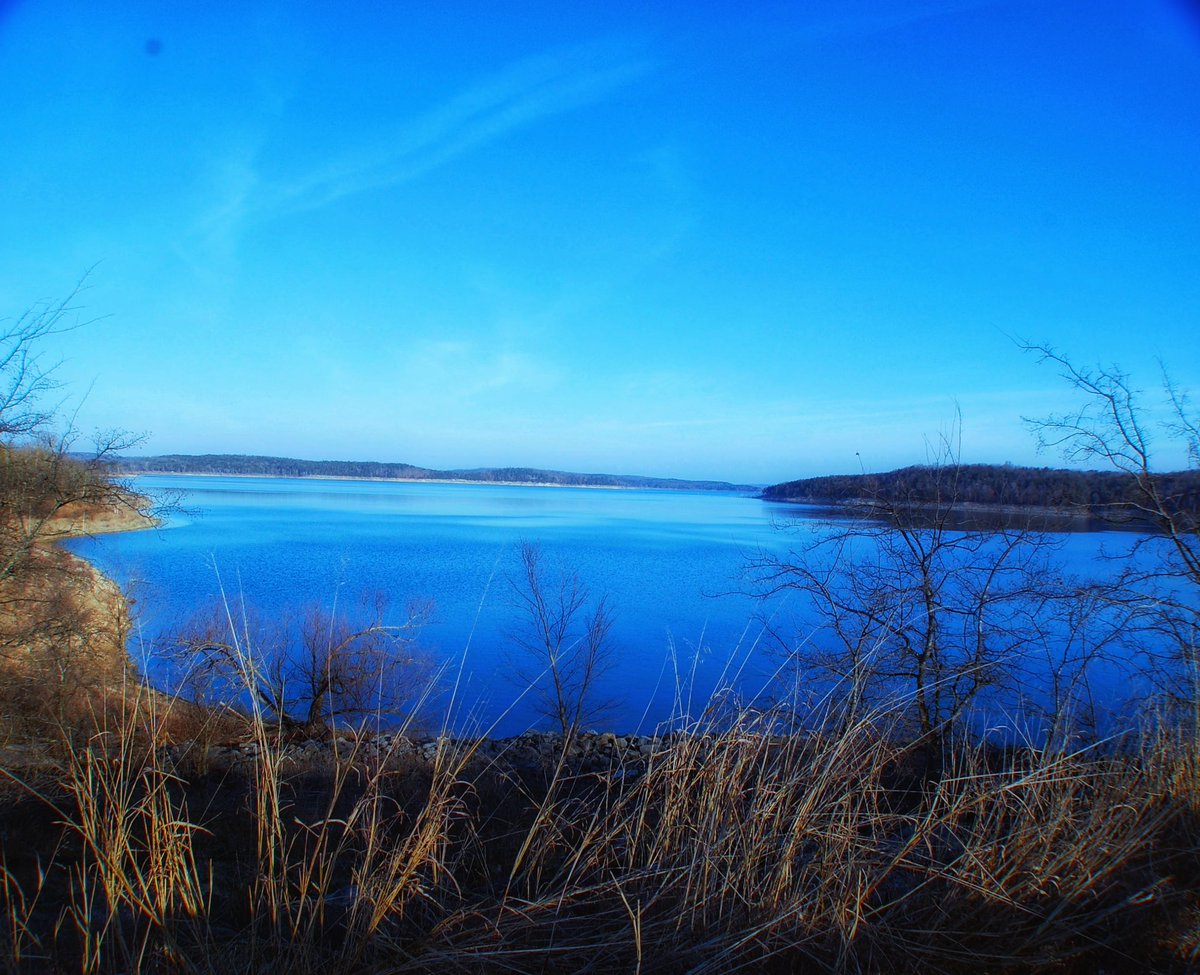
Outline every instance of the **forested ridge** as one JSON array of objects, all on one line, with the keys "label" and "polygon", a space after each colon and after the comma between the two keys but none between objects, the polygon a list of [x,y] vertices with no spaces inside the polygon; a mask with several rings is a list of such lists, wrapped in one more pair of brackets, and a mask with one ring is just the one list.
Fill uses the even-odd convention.
[{"label": "forested ridge", "polygon": [[173,455],[121,457],[114,461],[115,471],[120,474],[163,473],[289,477],[317,477],[371,479],[448,480],[488,483],[550,484],[564,486],[726,491],[750,491],[756,488],[721,481],[662,478],[645,476],[580,473],[520,467],[436,470],[403,463],[368,461],[319,461],[267,456],[218,454],[198,455]]},{"label": "forested ridge", "polygon": [[[1089,471],[978,464],[953,466],[949,479],[945,469],[930,465],[911,466],[885,473],[822,476],[777,484],[766,488],[760,496],[765,500],[837,505],[876,501],[891,504],[959,504],[1078,511],[1097,518],[1113,517],[1126,522],[1133,520],[1140,502],[1138,485],[1127,474],[1116,471]],[[1156,490],[1173,510],[1195,516],[1200,514],[1200,471],[1192,470],[1149,475]]]}]

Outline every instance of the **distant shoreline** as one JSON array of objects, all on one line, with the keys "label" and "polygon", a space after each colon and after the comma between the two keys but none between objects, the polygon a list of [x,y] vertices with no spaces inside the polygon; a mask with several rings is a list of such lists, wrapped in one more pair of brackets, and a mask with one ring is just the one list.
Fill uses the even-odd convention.
[{"label": "distant shoreline", "polygon": [[759,497],[769,503],[808,508],[828,515],[894,524],[897,512],[902,510],[915,527],[929,527],[936,522],[953,531],[978,530],[1020,530],[1073,534],[1116,532],[1145,532],[1150,526],[1134,522],[1121,523],[1107,520],[1085,509],[1060,506],[993,504],[963,501],[941,504],[934,502],[912,502],[897,507],[867,499],[819,500],[796,498]]},{"label": "distant shoreline", "polygon": [[776,484],[759,494],[766,501],[827,506],[846,512],[892,519],[899,514],[919,520],[922,514],[961,521],[969,527],[982,527],[981,520],[1003,527],[1074,531],[1163,531],[1165,518],[1172,520],[1173,529],[1195,533],[1200,515],[1200,470],[1165,471],[1148,474],[1160,507],[1147,509],[1137,480],[1122,472],[1020,467],[1008,464],[916,465],[883,473],[823,476]]},{"label": "distant shoreline", "polygon": [[190,478],[234,478],[253,479],[347,481],[372,483],[457,484],[473,486],[507,486],[619,491],[632,490],[650,490],[671,492],[742,495],[749,492],[717,490],[643,487],[630,485],[568,484],[554,482],[510,481],[474,479],[377,477],[313,474],[284,475],[211,472],[139,471],[118,474],[123,478],[166,476]]},{"label": "distant shoreline", "polygon": [[650,476],[637,474],[590,473],[518,466],[439,469],[398,462],[315,460],[257,455],[215,454],[165,454],[142,457],[112,457],[110,461],[112,474],[121,477],[133,477],[151,474],[178,476],[299,478],[334,481],[375,481],[400,483],[487,484],[503,486],[578,487],[632,490],[653,490],[753,494],[762,489],[762,485],[737,484],[722,480]]}]

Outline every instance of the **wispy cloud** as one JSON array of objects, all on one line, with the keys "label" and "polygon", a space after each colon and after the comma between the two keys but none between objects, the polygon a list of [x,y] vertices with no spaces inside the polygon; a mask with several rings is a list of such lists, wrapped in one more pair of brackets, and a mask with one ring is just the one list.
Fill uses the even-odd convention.
[{"label": "wispy cloud", "polygon": [[174,244],[173,250],[195,273],[202,276],[212,274],[215,269],[223,272],[234,259],[237,239],[247,215],[251,212],[260,184],[254,160],[260,146],[241,140],[227,148],[208,168],[211,186],[206,188],[216,202],[208,208],[191,234],[185,239]]},{"label": "wispy cloud", "polygon": [[512,348],[488,348],[478,343],[459,340],[419,342],[405,350],[401,367],[406,386],[419,400],[466,406],[505,390],[544,389],[557,385],[561,376],[552,364],[532,353]]},{"label": "wispy cloud", "polygon": [[[398,125],[366,134],[362,142],[298,175],[271,181],[254,172],[206,214],[197,229],[201,237],[229,238],[247,221],[255,222],[318,209],[355,194],[400,184],[420,177],[462,155],[550,117],[595,104],[644,75],[652,66],[651,60],[629,43],[608,40],[561,48],[518,61],[476,81],[445,102]],[[252,184],[253,195],[244,191]]]},{"label": "wispy cloud", "polygon": [[373,148],[358,150],[279,188],[282,208],[292,211],[322,206],[351,194],[403,182],[426,173],[467,152],[545,118],[597,102],[643,74],[651,64],[643,57],[632,55],[627,46],[608,42],[561,49],[516,63],[462,91],[452,99],[395,130]]}]

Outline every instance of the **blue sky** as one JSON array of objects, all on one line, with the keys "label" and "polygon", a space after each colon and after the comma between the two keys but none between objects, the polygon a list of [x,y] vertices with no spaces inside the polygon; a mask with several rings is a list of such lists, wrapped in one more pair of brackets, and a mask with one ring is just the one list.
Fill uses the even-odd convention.
[{"label": "blue sky", "polygon": [[[1017,350],[1014,337],[1051,343],[1085,363],[1119,363],[1153,394],[1162,360],[1180,386],[1200,388],[1200,15],[1180,0],[976,3],[929,0],[883,2],[514,4],[87,4],[32,1],[0,4],[0,315],[64,294],[87,272],[82,315],[100,319],[55,346],[78,428],[146,431],[142,452],[233,452],[402,461],[434,467],[512,465],[759,481],[916,463],[960,415],[964,460],[1052,464],[1020,421],[1074,402],[1055,373]],[[1164,442],[1161,465],[1183,465]]]}]

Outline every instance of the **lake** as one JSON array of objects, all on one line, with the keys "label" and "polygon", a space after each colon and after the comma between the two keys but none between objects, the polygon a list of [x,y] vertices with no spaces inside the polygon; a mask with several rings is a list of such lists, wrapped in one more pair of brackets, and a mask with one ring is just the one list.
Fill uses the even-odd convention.
[{"label": "lake", "polygon": [[[648,730],[689,704],[693,713],[716,688],[732,685],[745,700],[760,693],[781,661],[763,650],[762,613],[787,612],[786,599],[761,604],[745,591],[744,566],[760,550],[783,551],[794,539],[779,526],[803,516],[803,509],[735,494],[491,485],[236,477],[141,476],[134,487],[154,497],[179,492],[179,509],[162,529],[75,540],[68,545],[122,583],[136,600],[137,634],[132,650],[153,682],[170,683],[173,671],[155,651],[160,638],[197,611],[222,599],[267,616],[295,612],[315,603],[351,608],[364,593],[386,592],[398,617],[410,599],[433,600],[435,615],[421,632],[421,643],[445,669],[438,707],[450,710],[450,728],[516,735],[539,721],[516,676],[512,636],[522,626],[514,586],[520,571],[518,549],[523,540],[539,545],[546,563],[576,572],[593,597],[606,596],[614,613],[612,666],[598,686],[598,696],[613,703],[604,724],[618,731]],[[1092,565],[1109,535],[1062,536],[1062,557],[1069,565]]]},{"label": "lake", "polygon": [[614,612],[614,665],[598,688],[601,698],[617,700],[608,722],[623,731],[649,726],[668,715],[675,702],[675,667],[695,671],[695,695],[709,694],[732,658],[739,661],[754,644],[757,602],[740,592],[742,565],[755,551],[778,541],[771,518],[791,515],[790,506],[766,504],[754,498],[714,493],[244,477],[142,476],[135,488],[152,496],[181,491],[181,509],[163,529],[76,540],[69,546],[129,588],[136,601],[141,646],[151,678],[167,676],[166,666],[151,653],[156,639],[200,608],[224,597],[270,615],[316,603],[352,606],[363,592],[387,592],[399,617],[409,599],[432,599],[436,611],[420,640],[454,675],[461,670],[455,726],[479,723],[502,734],[525,731],[536,719],[525,704],[511,705],[521,690],[512,674],[509,636],[519,624],[513,583],[519,572],[518,545],[525,540],[539,544],[546,562],[576,572],[593,597],[606,596]]}]

